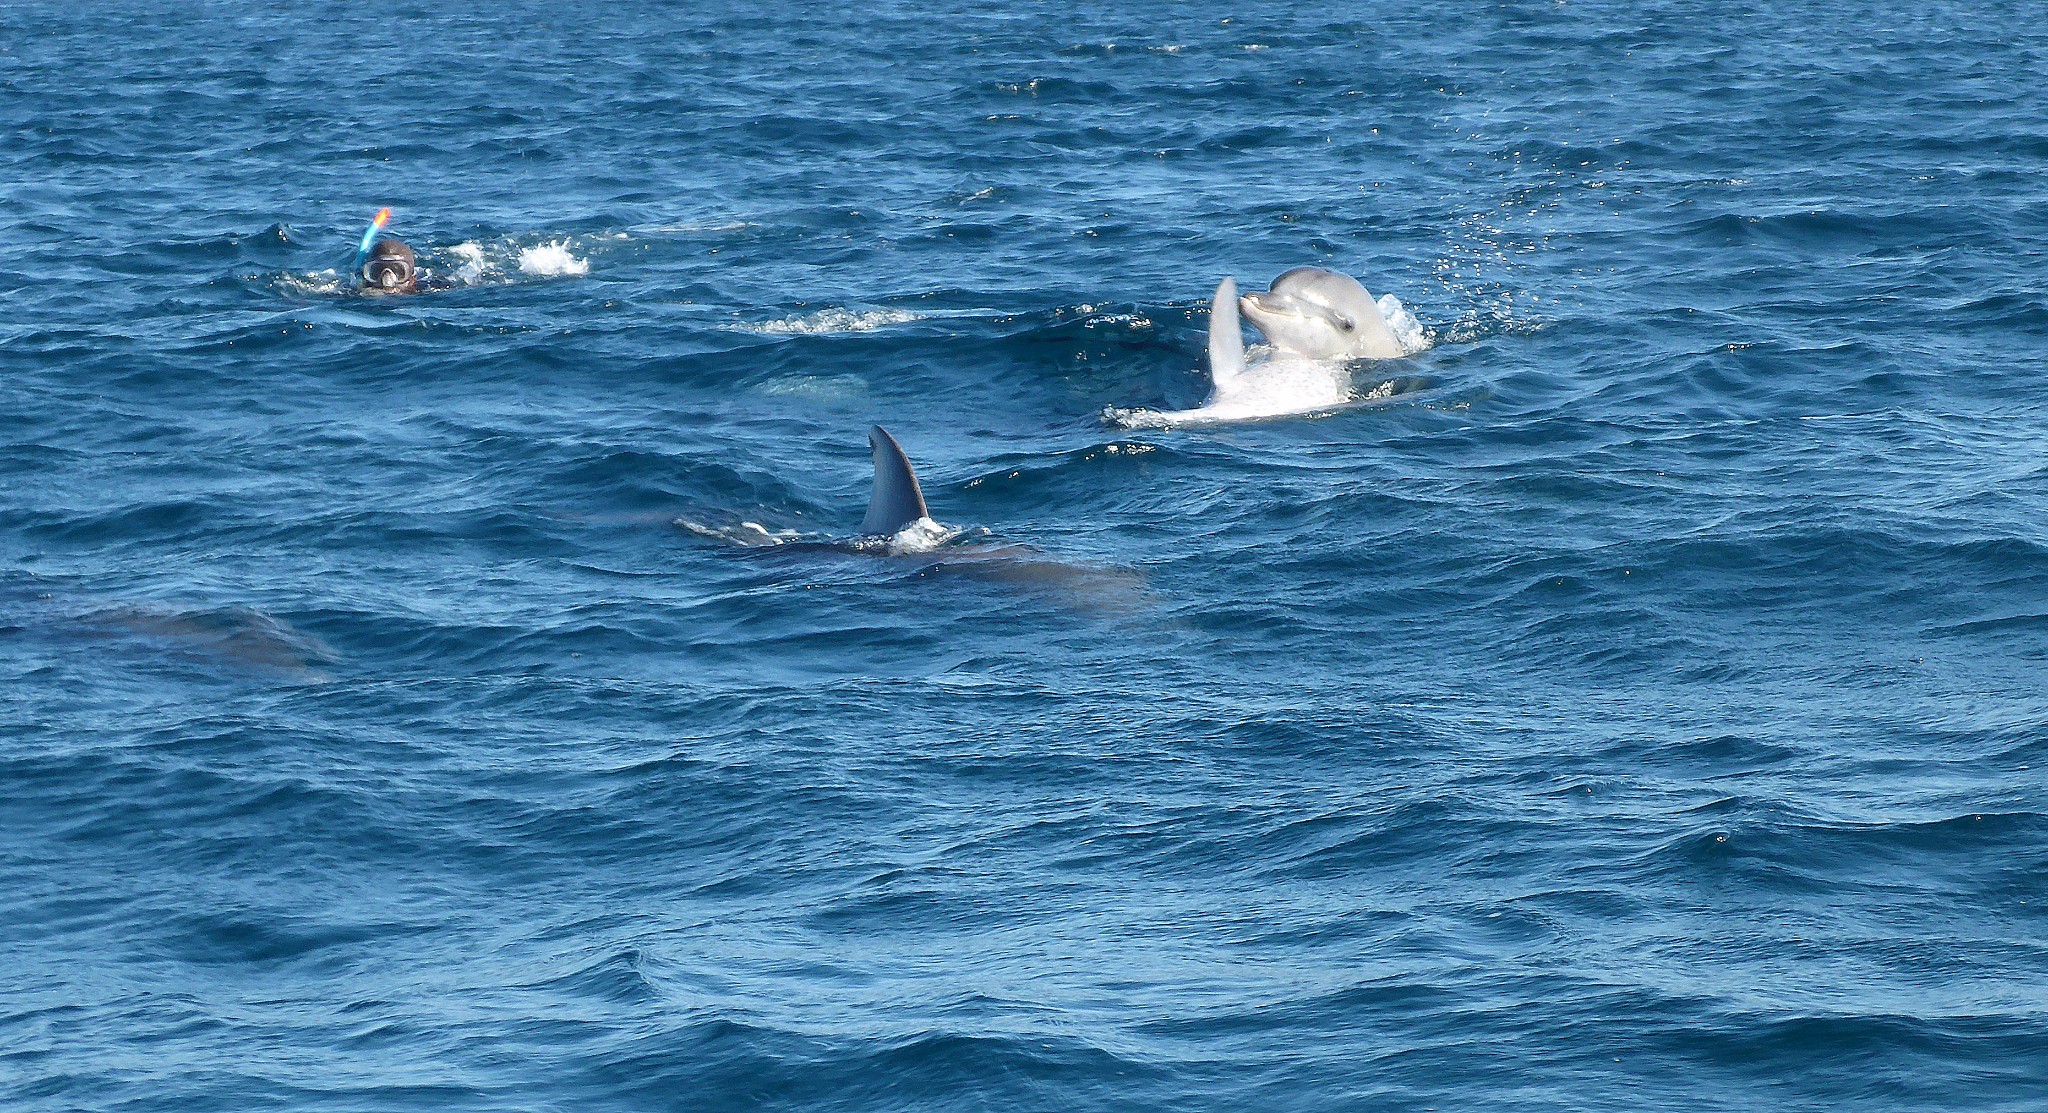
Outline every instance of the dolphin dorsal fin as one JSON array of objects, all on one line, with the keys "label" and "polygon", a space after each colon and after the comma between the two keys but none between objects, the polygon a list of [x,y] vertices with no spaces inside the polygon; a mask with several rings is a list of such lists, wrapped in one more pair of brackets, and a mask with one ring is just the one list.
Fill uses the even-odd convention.
[{"label": "dolphin dorsal fin", "polygon": [[871,498],[860,531],[864,536],[893,536],[907,526],[928,516],[928,510],[912,465],[896,440],[883,428],[874,425],[869,434],[873,457],[874,477]]},{"label": "dolphin dorsal fin", "polygon": [[1218,286],[1213,299],[1208,341],[1208,352],[1212,383],[1221,386],[1240,375],[1245,370],[1245,353],[1239,313],[1237,289],[1233,278],[1226,277]]}]

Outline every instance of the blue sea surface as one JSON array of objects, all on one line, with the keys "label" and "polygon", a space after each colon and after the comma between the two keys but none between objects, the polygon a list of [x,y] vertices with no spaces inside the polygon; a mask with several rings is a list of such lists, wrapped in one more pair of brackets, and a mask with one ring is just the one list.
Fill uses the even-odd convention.
[{"label": "blue sea surface", "polygon": [[[0,6],[0,1009],[0,1108],[11,1110],[866,1110],[2039,1111],[2048,1103],[2048,20],[2018,0],[1114,4],[202,3],[25,1]],[[1361,402],[1328,413],[1189,429],[1119,429],[1105,411],[1201,402],[1209,294],[1225,275],[1254,291],[1297,264],[1343,270],[1414,315],[1417,355],[1369,367]],[[857,549],[877,422],[907,448],[949,541],[926,551]],[[445,290],[361,297],[346,279],[365,222],[383,205]]]}]

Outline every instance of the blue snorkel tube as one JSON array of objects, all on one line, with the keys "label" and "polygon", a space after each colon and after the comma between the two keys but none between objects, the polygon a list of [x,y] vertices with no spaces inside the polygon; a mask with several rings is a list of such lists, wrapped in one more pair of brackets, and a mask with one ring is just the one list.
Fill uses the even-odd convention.
[{"label": "blue snorkel tube", "polygon": [[360,281],[360,272],[379,233],[389,221],[391,212],[389,206],[379,210],[364,233],[358,251],[351,269],[351,274]]}]

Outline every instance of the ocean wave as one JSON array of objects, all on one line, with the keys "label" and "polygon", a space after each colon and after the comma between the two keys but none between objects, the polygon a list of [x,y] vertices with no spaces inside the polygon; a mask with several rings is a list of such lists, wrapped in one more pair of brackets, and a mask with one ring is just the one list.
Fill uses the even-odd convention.
[{"label": "ocean wave", "polygon": [[733,330],[770,335],[826,335],[870,332],[890,326],[925,320],[925,315],[911,311],[888,308],[862,310],[835,307],[771,321],[730,325]]}]

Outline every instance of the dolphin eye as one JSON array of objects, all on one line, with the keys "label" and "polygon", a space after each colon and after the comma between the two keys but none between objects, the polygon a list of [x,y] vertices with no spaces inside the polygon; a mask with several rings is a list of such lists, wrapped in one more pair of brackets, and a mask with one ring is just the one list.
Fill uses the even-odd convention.
[{"label": "dolphin eye", "polygon": [[1355,329],[1355,324],[1352,319],[1342,316],[1337,316],[1336,322],[1341,330],[1349,333]]}]

